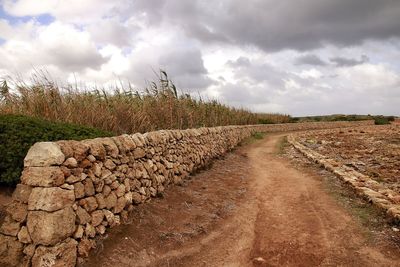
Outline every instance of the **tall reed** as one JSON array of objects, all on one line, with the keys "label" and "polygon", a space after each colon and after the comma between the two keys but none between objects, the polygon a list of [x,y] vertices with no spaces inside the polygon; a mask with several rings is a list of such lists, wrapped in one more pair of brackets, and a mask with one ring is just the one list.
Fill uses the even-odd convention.
[{"label": "tall reed", "polygon": [[288,122],[291,116],[278,114],[256,114],[244,109],[229,107],[215,100],[207,101],[196,99],[188,94],[179,94],[175,86],[169,79],[165,72],[161,70],[158,82],[153,82],[142,92],[133,89],[131,85],[114,87],[111,91],[103,88],[79,88],[70,84],[62,87],[44,75],[35,76],[30,84],[19,81],[14,83],[12,91],[5,80],[0,87],[0,113],[22,114],[52,121],[67,122],[90,126],[119,134],[125,133],[144,132],[161,129],[184,129],[204,126],[241,125],[247,124]]}]

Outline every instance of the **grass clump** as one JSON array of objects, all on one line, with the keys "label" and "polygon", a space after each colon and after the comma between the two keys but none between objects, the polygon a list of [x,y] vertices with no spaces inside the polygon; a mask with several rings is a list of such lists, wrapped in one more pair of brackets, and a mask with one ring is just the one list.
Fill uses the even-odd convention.
[{"label": "grass clump", "polygon": [[239,145],[248,145],[254,143],[259,140],[263,139],[266,135],[266,133],[262,132],[255,132],[249,137],[248,137],[241,141]]},{"label": "grass clump", "polygon": [[111,136],[112,133],[96,129],[73,124],[49,122],[45,120],[19,115],[0,114],[0,183],[5,184],[13,185],[18,183],[23,166],[23,160],[26,155],[29,148],[35,143],[41,141],[52,141],[69,139],[78,140],[94,138],[98,137]]},{"label": "grass clump", "polygon": [[260,140],[264,138],[266,134],[267,133],[261,132],[255,132],[252,136],[252,138],[256,140]]},{"label": "grass clump", "polygon": [[287,136],[283,136],[283,138],[282,136],[277,144],[277,154],[279,155],[283,155],[285,153],[285,149],[291,144],[289,144]]}]

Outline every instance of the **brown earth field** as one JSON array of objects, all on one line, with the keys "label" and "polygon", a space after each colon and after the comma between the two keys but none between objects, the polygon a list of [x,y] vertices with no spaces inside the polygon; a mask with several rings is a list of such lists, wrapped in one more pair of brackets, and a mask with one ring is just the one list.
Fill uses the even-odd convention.
[{"label": "brown earth field", "polygon": [[361,127],[353,129],[342,129],[315,131],[310,131],[300,135],[296,139],[302,144],[331,159],[334,159],[342,165],[348,166],[368,176],[388,188],[400,194],[400,125],[382,125],[384,126]]},{"label": "brown earth field", "polygon": [[136,207],[126,223],[110,230],[104,238],[97,240],[97,247],[82,266],[261,266],[400,266],[400,236],[398,226],[389,224],[380,213],[369,204],[358,198],[333,175],[311,163],[285,142],[285,134],[269,134],[264,139],[253,141],[236,149],[221,159],[216,160],[210,168],[190,177],[182,186],[170,187],[163,196]]}]

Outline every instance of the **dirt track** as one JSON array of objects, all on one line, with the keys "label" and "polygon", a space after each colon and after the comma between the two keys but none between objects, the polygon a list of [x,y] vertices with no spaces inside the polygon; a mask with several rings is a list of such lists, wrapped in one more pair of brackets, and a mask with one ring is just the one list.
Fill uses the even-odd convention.
[{"label": "dirt track", "polygon": [[339,266],[400,266],[400,251],[394,244],[384,243],[377,244],[371,240],[365,228],[323,188],[321,178],[314,172],[296,169],[287,160],[276,156],[277,145],[282,135],[276,134],[250,145],[239,148],[224,159],[217,161],[212,168],[194,176],[184,187],[170,187],[163,199],[157,199],[136,208],[130,223],[113,229],[110,233],[110,237],[100,242],[98,247],[91,255],[85,266]]}]

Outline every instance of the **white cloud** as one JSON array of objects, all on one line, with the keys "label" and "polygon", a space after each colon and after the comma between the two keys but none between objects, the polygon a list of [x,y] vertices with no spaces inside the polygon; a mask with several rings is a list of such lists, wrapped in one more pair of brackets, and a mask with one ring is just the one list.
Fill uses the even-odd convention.
[{"label": "white cloud", "polygon": [[57,19],[65,22],[86,23],[95,21],[110,13],[114,7],[124,1],[93,0],[70,0],[66,1],[52,0],[9,0],[4,0],[3,6],[6,12],[14,16],[35,16],[43,14],[49,14],[53,16]]}]

